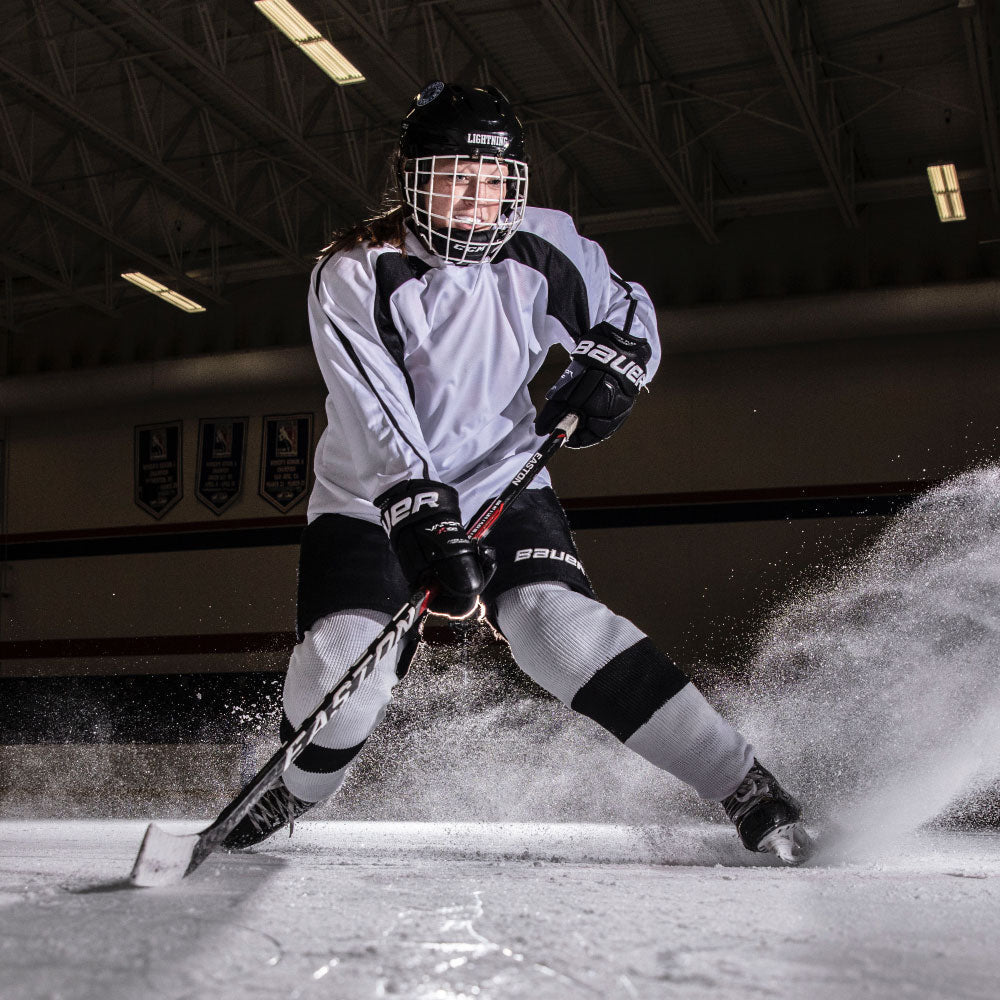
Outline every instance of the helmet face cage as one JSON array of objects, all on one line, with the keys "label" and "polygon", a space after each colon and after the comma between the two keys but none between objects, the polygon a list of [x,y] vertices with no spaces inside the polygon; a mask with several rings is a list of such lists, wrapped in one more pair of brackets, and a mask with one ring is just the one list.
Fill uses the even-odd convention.
[{"label": "helmet face cage", "polygon": [[492,261],[502,247],[514,234],[522,222],[527,201],[528,167],[524,161],[508,157],[482,155],[473,159],[451,154],[420,156],[404,160],[402,172],[404,200],[411,210],[413,227],[427,248],[447,263],[462,265]]}]

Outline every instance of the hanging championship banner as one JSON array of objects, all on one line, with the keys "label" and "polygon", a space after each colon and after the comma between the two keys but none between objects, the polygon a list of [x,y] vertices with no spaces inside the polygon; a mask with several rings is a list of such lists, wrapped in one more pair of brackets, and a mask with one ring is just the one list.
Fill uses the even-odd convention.
[{"label": "hanging championship banner", "polygon": [[158,520],[182,498],[181,458],[182,421],[175,421],[170,423],[135,427],[134,488],[134,498],[137,505]]},{"label": "hanging championship banner", "polygon": [[196,498],[218,515],[228,508],[241,493],[245,463],[247,418],[229,418],[225,419],[203,419],[199,421],[198,454],[196,477]]},{"label": "hanging championship banner", "polygon": [[312,452],[312,435],[313,415],[309,413],[264,417],[261,450],[260,495],[280,511],[285,514],[307,494],[309,486],[310,463]]}]

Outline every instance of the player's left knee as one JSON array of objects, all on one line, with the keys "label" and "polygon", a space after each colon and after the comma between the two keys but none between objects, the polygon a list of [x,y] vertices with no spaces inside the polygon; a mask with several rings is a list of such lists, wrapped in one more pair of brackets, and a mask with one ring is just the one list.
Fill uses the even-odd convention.
[{"label": "player's left knee", "polygon": [[646,637],[627,619],[616,615],[600,602],[558,583],[543,583],[517,588],[503,595],[498,603],[498,619],[516,662],[534,680],[565,703],[570,704],[578,692],[599,669],[611,659]]}]

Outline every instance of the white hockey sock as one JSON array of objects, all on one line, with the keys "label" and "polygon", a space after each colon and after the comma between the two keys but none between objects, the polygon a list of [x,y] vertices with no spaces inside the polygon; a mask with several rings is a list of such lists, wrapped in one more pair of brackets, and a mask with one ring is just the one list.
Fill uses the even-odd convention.
[{"label": "white hockey sock", "polygon": [[611,612],[606,606],[559,583],[537,583],[506,591],[498,600],[497,622],[509,643],[516,662],[530,677],[573,709],[597,721],[634,751],[693,786],[704,798],[721,800],[736,789],[753,762],[753,749],[741,735],[713,709],[685,675],[631,622]]},{"label": "white hockey sock", "polygon": [[[397,679],[396,666],[401,650],[400,646],[394,653],[384,658],[348,699],[284,775],[285,784],[293,794],[307,802],[316,802],[331,796],[341,787],[352,761],[384,714]],[[283,738],[300,724],[343,677],[389,620],[388,615],[366,610],[355,610],[334,613],[318,621],[292,652],[285,681]]]}]

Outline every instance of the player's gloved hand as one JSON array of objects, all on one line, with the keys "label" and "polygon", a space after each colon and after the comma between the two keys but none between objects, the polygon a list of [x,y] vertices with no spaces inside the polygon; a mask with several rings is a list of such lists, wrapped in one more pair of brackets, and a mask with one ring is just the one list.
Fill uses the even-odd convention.
[{"label": "player's gloved hand", "polygon": [[457,491],[447,485],[427,479],[416,479],[399,483],[374,500],[382,512],[381,522],[389,535],[390,544],[400,563],[404,576],[413,588],[430,587],[437,591],[428,608],[433,612],[461,618],[474,610],[479,595],[496,569],[495,550],[468,539],[462,524]]},{"label": "player's gloved hand", "polygon": [[578,427],[566,443],[569,448],[588,447],[605,439],[621,426],[628,415],[641,388],[645,383],[651,348],[648,342],[630,336],[603,322],[591,330],[588,337],[581,340],[572,351],[572,362],[545,396],[547,401],[535,421],[536,432],[544,436],[549,434],[566,413],[576,413],[579,418]]}]

